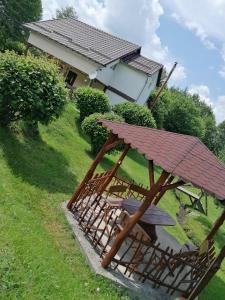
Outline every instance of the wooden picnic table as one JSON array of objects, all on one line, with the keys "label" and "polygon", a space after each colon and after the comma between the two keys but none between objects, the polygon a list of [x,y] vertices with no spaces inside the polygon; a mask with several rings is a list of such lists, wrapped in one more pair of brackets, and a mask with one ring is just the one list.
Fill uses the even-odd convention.
[{"label": "wooden picnic table", "polygon": [[[152,204],[149,207],[141,218],[138,223],[146,232],[151,238],[152,242],[153,241],[157,240],[157,235],[155,226],[157,225],[166,226],[175,226],[176,223],[168,213]],[[141,205],[142,203],[143,202],[139,201],[132,197],[130,197],[122,201],[121,206],[131,215],[135,213]]]}]

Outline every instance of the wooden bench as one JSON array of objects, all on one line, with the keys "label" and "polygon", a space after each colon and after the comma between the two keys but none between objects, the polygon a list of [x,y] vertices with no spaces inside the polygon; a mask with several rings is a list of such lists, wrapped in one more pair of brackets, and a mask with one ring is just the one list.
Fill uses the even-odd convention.
[{"label": "wooden bench", "polygon": [[[206,200],[205,210],[203,207],[201,200],[204,194],[203,195],[202,191],[200,195],[198,195],[188,190],[181,186],[178,187],[176,189],[179,191],[188,196],[191,203],[191,208],[195,209],[206,215],[207,215],[207,197],[205,198]],[[181,202],[179,197],[176,193],[176,198]]]}]

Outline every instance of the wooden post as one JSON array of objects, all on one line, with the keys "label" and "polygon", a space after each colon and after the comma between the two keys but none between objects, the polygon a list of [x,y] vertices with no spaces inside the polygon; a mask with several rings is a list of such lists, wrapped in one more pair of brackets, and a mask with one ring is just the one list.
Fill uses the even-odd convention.
[{"label": "wooden post", "polygon": [[149,175],[150,189],[154,184],[155,180],[154,179],[154,165],[152,160],[149,160],[148,163],[148,167]]},{"label": "wooden post", "polygon": [[225,256],[225,244],[217,257],[210,265],[207,271],[199,282],[192,291],[188,298],[188,300],[192,300],[196,298],[200,293],[208,284],[208,283],[216,273],[218,271]]},{"label": "wooden post", "polygon": [[123,242],[129,233],[145,212],[149,206],[152,202],[159,191],[161,186],[164,184],[170,174],[165,171],[163,171],[161,175],[156,184],[153,185],[150,190],[148,195],[143,203],[135,213],[130,217],[129,218],[125,226],[122,231],[118,234],[109,252],[105,257],[102,262],[102,267],[105,268],[109,265],[113,258],[115,256]]},{"label": "wooden post", "polygon": [[177,62],[175,62],[165,81],[160,88],[154,100],[154,102],[150,103],[150,107],[148,107],[152,110],[153,109],[161,94],[167,83],[171,76],[177,65]]},{"label": "wooden post", "polygon": [[211,230],[208,234],[205,240],[211,240],[214,236],[220,227],[220,225],[221,227],[225,219],[225,208],[221,215],[214,224]]},{"label": "wooden post", "polygon": [[112,134],[111,134],[106,142],[100,151],[97,155],[86,175],[83,180],[75,191],[72,197],[68,203],[67,206],[68,210],[72,208],[72,204],[75,202],[81,191],[85,185],[87,181],[91,179],[97,166],[104,156],[106,152],[106,148],[107,150],[111,149],[109,147],[110,144],[114,143],[117,138],[118,137]]},{"label": "wooden post", "polygon": [[126,144],[125,148],[120,157],[114,166],[112,170],[110,175],[101,187],[100,191],[98,193],[100,196],[104,191],[105,189],[112,179],[113,177],[116,173],[118,169],[122,163],[122,162],[130,148],[130,145]]},{"label": "wooden post", "polygon": [[[155,199],[153,203],[155,205],[157,205],[160,200],[163,196],[165,194],[166,190],[164,191],[160,191],[160,192]],[[173,181],[174,177],[174,176],[171,175],[167,181],[168,184],[169,182],[169,184]]]}]

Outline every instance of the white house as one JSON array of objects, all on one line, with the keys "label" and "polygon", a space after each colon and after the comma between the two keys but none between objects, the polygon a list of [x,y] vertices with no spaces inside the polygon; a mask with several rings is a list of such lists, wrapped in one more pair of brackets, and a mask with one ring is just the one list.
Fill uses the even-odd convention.
[{"label": "white house", "polygon": [[112,104],[118,103],[124,101],[132,101],[140,104],[144,104],[160,81],[163,65],[153,61],[141,55],[141,47],[137,45],[110,34],[77,20],[71,19],[58,19],[29,23],[24,25],[30,32],[28,43],[42,50],[58,60],[63,72],[65,76],[65,81],[68,87],[73,88],[84,85],[90,85],[105,91],[108,95]]}]

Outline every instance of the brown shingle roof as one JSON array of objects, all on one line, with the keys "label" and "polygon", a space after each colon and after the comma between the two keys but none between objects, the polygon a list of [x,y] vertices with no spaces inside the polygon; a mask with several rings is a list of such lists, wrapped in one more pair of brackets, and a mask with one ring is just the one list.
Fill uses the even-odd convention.
[{"label": "brown shingle roof", "polygon": [[141,55],[131,55],[129,56],[124,58],[123,61],[130,66],[131,66],[134,68],[144,72],[149,75],[152,75],[163,67],[163,65],[156,62],[145,57]]},{"label": "brown shingle roof", "polygon": [[29,29],[37,32],[42,34],[51,39],[91,59],[100,64],[105,65],[109,63],[132,53],[136,52],[136,53],[140,52],[141,47],[140,46],[117,37],[96,28],[80,21],[75,19],[69,18],[71,19],[58,19],[46,21],[42,21],[24,24],[25,27]]},{"label": "brown shingle roof", "polygon": [[198,138],[186,135],[178,134],[161,130],[154,129],[138,126],[104,120],[98,121],[112,132],[125,141],[125,143],[130,144],[132,148],[137,149],[139,153],[143,154],[148,160],[153,160],[155,164],[161,167],[166,171],[176,176],[178,176],[185,182],[190,182],[197,187],[202,188],[209,193],[221,200],[225,200],[225,166],[217,158]]}]

